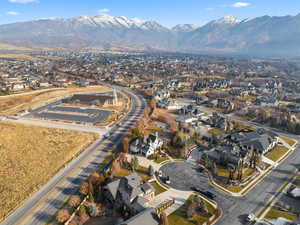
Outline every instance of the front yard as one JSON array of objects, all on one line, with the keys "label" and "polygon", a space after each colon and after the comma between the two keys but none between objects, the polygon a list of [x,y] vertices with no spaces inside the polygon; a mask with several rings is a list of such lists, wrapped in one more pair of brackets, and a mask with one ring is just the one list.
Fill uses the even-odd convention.
[{"label": "front yard", "polygon": [[188,208],[191,203],[195,199],[196,195],[191,195],[185,203],[178,209],[167,217],[170,225],[189,225],[202,224],[208,221],[210,217],[216,213],[216,210],[208,201],[204,200],[203,201],[207,210],[207,215],[205,215],[201,213],[196,213],[190,218],[188,218],[187,211],[188,213]]},{"label": "front yard", "polygon": [[[221,184],[224,188],[231,192],[237,193],[241,191],[243,188],[243,186],[237,185],[227,185]],[[219,168],[216,169],[217,176],[225,178],[229,178],[229,171],[225,169]],[[244,168],[242,175],[242,179],[245,179],[252,175],[255,171],[255,169],[251,168],[246,168],[245,170]],[[234,176],[235,179],[237,177],[237,173],[235,173]]]},{"label": "front yard", "polygon": [[150,183],[153,187],[155,190],[155,195],[158,195],[166,191],[166,189],[164,188],[155,181]]},{"label": "front yard", "polygon": [[297,220],[295,215],[288,212],[285,212],[274,209],[271,209],[267,214],[265,217],[265,218],[270,220],[271,219],[276,219],[280,217],[293,221]]},{"label": "front yard", "polygon": [[284,136],[280,136],[281,139],[285,141],[285,142],[291,146],[292,146],[297,142],[295,140],[288,138]]},{"label": "front yard", "polygon": [[208,130],[208,133],[216,135],[219,135],[225,133],[225,131],[221,129],[215,128]]},{"label": "front yard", "polygon": [[272,150],[268,153],[266,155],[267,158],[275,162],[277,162],[282,156],[288,152],[288,148],[287,148],[283,146],[278,145],[275,147],[276,148]]},{"label": "front yard", "polygon": [[[136,170],[135,171],[141,178],[143,181],[147,181],[151,178],[148,173],[148,168],[142,166],[138,166]],[[121,168],[114,174],[115,177],[120,178],[128,175],[132,173],[133,171],[127,169]]]}]

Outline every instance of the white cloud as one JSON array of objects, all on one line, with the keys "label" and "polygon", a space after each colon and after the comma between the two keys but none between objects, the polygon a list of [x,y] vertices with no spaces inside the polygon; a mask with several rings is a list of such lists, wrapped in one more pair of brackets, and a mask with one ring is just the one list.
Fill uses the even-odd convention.
[{"label": "white cloud", "polygon": [[250,3],[246,2],[237,2],[233,4],[232,7],[237,8],[246,7],[252,5]]},{"label": "white cloud", "polygon": [[19,15],[19,13],[15,11],[9,11],[5,13],[8,15]]},{"label": "white cloud", "polygon": [[210,8],[205,8],[205,10],[210,11],[214,10],[216,8],[208,7]]},{"label": "white cloud", "polygon": [[104,8],[99,10],[98,9],[98,13],[103,14],[101,13],[106,13],[110,12],[110,10],[106,8]]},{"label": "white cloud", "polygon": [[20,3],[24,4],[29,3],[38,2],[38,0],[8,0],[9,2],[14,3]]}]

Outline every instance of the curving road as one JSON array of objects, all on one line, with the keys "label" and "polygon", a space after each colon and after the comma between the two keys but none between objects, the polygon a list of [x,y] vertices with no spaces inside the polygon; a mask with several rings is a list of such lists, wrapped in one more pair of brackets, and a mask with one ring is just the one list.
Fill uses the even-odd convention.
[{"label": "curving road", "polygon": [[107,156],[113,145],[117,145],[122,139],[128,129],[132,127],[141,117],[143,110],[146,105],[144,98],[140,95],[133,93],[130,89],[114,86],[113,87],[128,94],[131,98],[131,108],[128,114],[114,127],[109,132],[111,135],[108,140],[102,137],[89,147],[76,158],[69,163],[66,167],[61,170],[46,184],[21,206],[17,209],[4,221],[0,225],[14,225],[18,224],[23,225],[41,225],[47,223],[53,216],[58,209],[60,207],[64,204],[71,194],[76,192],[80,183],[86,179],[92,171],[94,171]]}]

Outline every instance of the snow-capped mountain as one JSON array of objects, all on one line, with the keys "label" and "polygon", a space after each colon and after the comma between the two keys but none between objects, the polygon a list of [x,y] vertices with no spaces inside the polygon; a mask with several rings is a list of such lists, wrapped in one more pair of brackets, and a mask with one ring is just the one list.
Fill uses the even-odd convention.
[{"label": "snow-capped mountain", "polygon": [[175,26],[172,29],[173,31],[178,32],[189,32],[194,30],[198,28],[198,26],[194,24],[179,24]]},{"label": "snow-capped mountain", "polygon": [[234,24],[232,25],[236,24],[241,23],[239,22],[243,21],[235,17],[231,16],[227,16],[220,18],[221,19],[211,21],[211,23],[218,24]]},{"label": "snow-capped mountain", "polygon": [[136,28],[147,30],[151,30],[155,29],[160,30],[165,30],[168,28],[165,28],[156,22],[155,21],[139,19],[140,18],[135,18],[131,19],[123,16],[119,17],[115,17],[105,14],[100,14],[102,15],[88,16],[82,16],[76,17],[70,20],[71,23],[89,26],[94,27],[109,28],[138,29]]},{"label": "snow-capped mountain", "polygon": [[60,18],[46,18],[29,21],[3,25],[0,25],[0,43],[12,44],[23,46],[37,46],[54,47],[75,48],[92,47],[110,49],[117,45],[120,48],[146,50],[151,49],[204,53],[226,53],[274,55],[300,55],[300,14],[293,16],[274,17],[266,16],[242,20],[231,16],[227,16],[210,22],[200,27],[190,24],[179,24],[172,28],[167,28],[152,20],[147,20],[135,18],[115,17],[108,15],[80,16],[68,19]]}]

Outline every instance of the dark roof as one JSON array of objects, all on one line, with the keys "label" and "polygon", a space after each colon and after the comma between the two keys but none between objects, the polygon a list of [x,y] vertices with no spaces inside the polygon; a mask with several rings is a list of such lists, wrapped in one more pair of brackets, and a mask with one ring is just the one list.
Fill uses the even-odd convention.
[{"label": "dark roof", "polygon": [[241,144],[243,145],[252,146],[257,149],[261,151],[262,152],[267,149],[269,145],[270,145],[272,141],[272,137],[266,134],[264,134],[259,137],[254,139],[246,140],[242,141]]},{"label": "dark roof", "polygon": [[155,216],[154,209],[152,208],[147,208],[138,214],[134,216],[126,221],[122,222],[121,225],[157,225],[158,223],[156,219],[155,221]]},{"label": "dark roof", "polygon": [[112,195],[114,199],[116,199],[117,193],[119,187],[120,181],[120,179],[116,179],[118,180],[115,180],[107,184],[107,187],[110,192]]},{"label": "dark roof", "polygon": [[148,201],[149,203],[149,200],[143,197],[140,196],[136,197],[133,201],[131,206],[136,212],[140,212],[144,210],[145,210],[145,205]]},{"label": "dark roof", "polygon": [[146,193],[150,190],[152,190],[153,192],[154,189],[150,183],[145,183],[141,185],[141,188],[144,193]]}]

